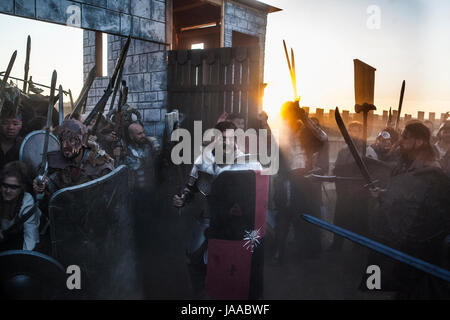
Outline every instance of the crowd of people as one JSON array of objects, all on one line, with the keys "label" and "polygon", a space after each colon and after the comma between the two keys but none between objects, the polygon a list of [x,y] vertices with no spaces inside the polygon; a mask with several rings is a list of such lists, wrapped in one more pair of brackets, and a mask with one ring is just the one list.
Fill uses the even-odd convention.
[{"label": "crowd of people", "polygon": [[[64,188],[79,185],[102,177],[121,165],[126,165],[129,169],[129,186],[130,194],[135,194],[141,191],[152,192],[154,165],[160,155],[160,147],[157,139],[145,134],[144,125],[131,109],[126,106],[120,115],[121,119],[119,127],[115,126],[115,122],[107,120],[104,116],[100,119],[96,134],[92,134],[93,125],[87,126],[82,123],[83,116],[68,117],[61,123],[51,122],[50,132],[58,139],[60,147],[58,151],[48,151],[46,175],[42,181],[31,174],[38,168],[31,168],[32,164],[19,161],[19,151],[26,135],[41,130],[42,135],[46,127],[47,120],[43,117],[30,115],[30,111],[21,101],[21,90],[12,86],[7,90],[14,93],[5,96],[0,118],[0,161],[1,183],[0,208],[2,222],[0,233],[2,250],[22,249],[27,250],[35,250],[48,254],[49,250],[48,214],[47,209],[48,203],[53,193]],[[118,134],[114,130],[123,132],[119,143]],[[105,150],[111,150],[109,155]]]},{"label": "crowd of people", "polygon": [[[337,196],[334,219],[336,225],[376,240],[401,251],[439,266],[448,267],[450,234],[449,200],[450,150],[450,120],[443,121],[435,135],[431,124],[415,120],[407,123],[401,131],[389,126],[377,134],[374,143],[363,150],[363,124],[353,121],[346,126],[355,145],[367,163],[369,170],[378,180],[378,184],[366,187],[348,146],[340,150],[333,167]],[[146,135],[144,126],[135,110],[126,106],[119,116],[123,118],[119,130],[114,121],[103,117],[93,133],[93,125],[87,127],[83,123],[83,115],[66,118],[61,124],[53,123],[51,130],[60,142],[60,150],[48,153],[48,173],[43,182],[29,174],[27,165],[19,161],[19,150],[25,136],[32,131],[46,129],[46,119],[39,116],[30,116],[21,103],[20,94],[5,96],[0,119],[0,173],[1,250],[21,249],[48,252],[46,237],[50,236],[42,229],[48,219],[46,206],[51,195],[58,190],[91,181],[107,174],[120,165],[128,166],[130,174],[130,193],[140,200],[158,191],[156,178],[161,148],[158,139]],[[300,220],[298,215],[303,212],[318,217],[323,206],[321,181],[310,177],[329,176],[329,143],[326,129],[322,128],[316,119],[310,119],[297,102],[286,102],[281,109],[282,127],[280,131],[280,168],[277,174],[271,177],[270,208],[276,208],[274,261],[282,266],[286,258],[286,243],[289,229],[292,224],[299,253],[305,259],[314,258],[322,252],[319,229]],[[237,165],[237,158],[244,156],[248,150],[238,150],[235,138],[227,138],[227,130],[245,129],[246,118],[238,114],[223,114],[214,128],[223,133],[223,151],[233,150],[236,164],[218,164],[213,154],[209,154],[211,162],[207,164],[196,161],[189,173],[183,192],[173,195],[173,206],[180,208],[188,204],[196,192],[201,191],[206,197],[205,184],[211,184],[213,180],[200,183],[202,172],[214,178],[226,170],[262,170],[260,163],[248,162]],[[447,294],[441,283],[431,276],[400,264],[393,270],[397,284],[393,288],[403,297],[416,297],[422,295],[437,297]],[[201,292],[204,286],[206,240],[211,212],[205,210],[199,215],[194,244],[188,246],[188,265],[194,289]],[[342,249],[342,238],[336,236],[330,250],[338,251]],[[267,117],[261,116],[261,128],[268,128]],[[383,263],[378,255],[370,258]],[[10,91],[19,90],[11,87]]]}]

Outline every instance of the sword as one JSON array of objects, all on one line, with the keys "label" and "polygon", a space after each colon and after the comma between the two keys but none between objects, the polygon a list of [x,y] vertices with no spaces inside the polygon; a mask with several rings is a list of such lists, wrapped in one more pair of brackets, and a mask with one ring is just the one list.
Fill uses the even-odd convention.
[{"label": "sword", "polygon": [[291,51],[293,62],[294,65],[292,67],[291,63],[287,49],[285,41],[283,39],[283,44],[287,62],[291,79],[292,84],[293,88],[294,96],[294,101],[298,101],[298,97],[296,85],[295,72],[295,63],[293,52],[292,48]]},{"label": "sword", "polygon": [[98,113],[102,114],[104,110],[108,100],[113,90],[113,86],[115,86],[117,80],[121,81],[117,77],[119,72],[123,67],[126,59],[131,40],[131,37],[129,36],[125,44],[117,61],[113,74],[103,95],[92,110],[87,117],[84,122],[85,125],[88,126]]},{"label": "sword", "polygon": [[[110,105],[109,110],[113,110],[114,105],[116,96],[119,89],[120,88],[121,88],[123,68],[121,68],[118,75],[117,80],[115,84],[115,85]],[[119,100],[118,104],[120,104],[120,97],[119,95]]]},{"label": "sword", "polygon": [[378,182],[371,178],[370,174],[361,156],[358,152],[346,128],[339,111],[338,107],[336,107],[335,112],[335,118],[340,131],[343,136],[345,141],[348,146],[351,153],[361,173],[365,180],[366,180],[367,184],[366,186],[370,186]]},{"label": "sword", "polygon": [[71,90],[69,88],[68,92],[70,99],[71,106],[71,110],[75,109],[74,108],[74,104]]},{"label": "sword", "polygon": [[[43,148],[41,164],[38,172],[37,181],[38,184],[43,184],[46,178],[48,171],[48,163],[47,159],[48,153],[48,146],[50,133],[52,122],[52,115],[54,107],[54,99],[55,91],[57,76],[57,72],[54,70],[52,74],[50,94],[49,97],[49,103],[47,115],[47,119],[45,133],[44,147]],[[42,236],[46,231],[50,223],[50,219],[49,221],[48,217],[46,223],[40,233]],[[44,193],[36,194],[36,202],[38,203],[44,198]]]},{"label": "sword", "polygon": [[29,70],[29,66],[31,47],[31,38],[28,34],[27,41],[26,58],[24,68],[24,75],[23,92],[26,93],[27,87],[27,82]]},{"label": "sword", "polygon": [[63,121],[64,110],[63,109],[63,90],[61,84],[59,87],[59,120],[58,124],[61,125]]},{"label": "sword", "polygon": [[86,79],[82,89],[75,103],[72,108],[72,110],[68,117],[69,119],[73,119],[74,114],[78,113],[81,114],[81,111],[82,107],[88,96],[89,91],[92,84],[95,79],[96,71],[96,66],[94,66],[90,71]]},{"label": "sword", "polygon": [[53,71],[51,82],[51,86],[49,100],[49,104],[48,108],[45,135],[44,145],[42,155],[41,164],[38,175],[38,183],[42,183],[46,177],[48,164],[47,161],[48,146],[49,138],[52,122],[52,114],[54,106],[54,98],[57,76],[56,71]]},{"label": "sword", "polygon": [[305,176],[306,179],[309,179],[313,181],[322,182],[327,182],[346,181],[359,181],[363,179],[364,178],[358,177],[352,177],[332,176],[326,176],[314,174],[310,174]]},{"label": "sword", "polygon": [[[121,127],[123,126],[122,121],[122,108],[125,103],[126,103],[128,92],[128,88],[126,85],[126,81],[122,79],[121,83],[119,95],[119,99],[117,109],[114,120],[115,120],[114,125],[114,132],[116,133],[117,139],[114,149],[118,147],[122,148],[121,149],[125,148],[122,137],[123,128]],[[115,159],[115,163],[119,163],[123,155],[121,151],[120,156],[116,156]]]},{"label": "sword", "polygon": [[2,82],[0,84],[0,113],[1,113],[4,103],[5,100],[4,95],[4,91],[9,77],[17,55],[17,51],[18,50],[14,51],[11,57],[6,71],[4,75],[3,76]]},{"label": "sword", "polygon": [[405,88],[405,80],[403,80],[401,90],[399,104],[397,116],[395,128],[397,130],[399,126],[400,121],[400,117],[401,113],[403,100]]},{"label": "sword", "polygon": [[386,125],[386,127],[391,128],[392,126],[392,110],[391,106],[389,110],[388,119]]},{"label": "sword", "polygon": [[301,214],[301,216],[304,220],[321,228],[339,235],[349,240],[371,249],[399,261],[407,264],[415,268],[437,277],[450,283],[450,271],[404,253],[382,244],[347,230],[306,214]]}]

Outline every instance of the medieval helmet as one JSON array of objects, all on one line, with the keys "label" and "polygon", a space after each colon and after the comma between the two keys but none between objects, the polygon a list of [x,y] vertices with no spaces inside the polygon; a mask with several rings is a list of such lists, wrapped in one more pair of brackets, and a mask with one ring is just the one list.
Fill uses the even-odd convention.
[{"label": "medieval helmet", "polygon": [[57,135],[60,140],[73,138],[74,137],[80,140],[83,147],[87,147],[88,133],[87,127],[79,121],[74,119],[66,119],[56,130]]},{"label": "medieval helmet", "polygon": [[446,130],[450,130],[450,120],[447,120],[445,121],[440,125],[437,135],[438,138],[440,138],[442,131]]},{"label": "medieval helmet", "polygon": [[[135,122],[138,122],[142,124],[142,117],[140,113],[137,109],[132,108],[129,104],[124,104],[122,108],[121,117],[122,126],[127,127],[132,123]],[[118,114],[116,110],[112,115],[111,117],[111,121],[114,122],[117,120],[115,118]]]}]

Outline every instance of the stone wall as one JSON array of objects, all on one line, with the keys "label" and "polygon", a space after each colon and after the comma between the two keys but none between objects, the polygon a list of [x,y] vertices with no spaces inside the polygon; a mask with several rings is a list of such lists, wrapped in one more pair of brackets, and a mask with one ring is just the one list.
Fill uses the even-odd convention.
[{"label": "stone wall", "polygon": [[0,13],[4,13],[33,19],[43,21],[66,25],[91,30],[105,32],[116,35],[128,36],[131,33],[134,38],[148,40],[163,43],[165,42],[165,0],[76,0],[72,1],[66,0],[0,0]]},{"label": "stone wall", "polygon": [[[142,116],[147,134],[154,135],[161,137],[164,130],[164,120],[167,108],[167,53],[164,45],[146,41],[132,39],[125,64],[123,74],[123,80],[125,80],[129,89],[128,98],[128,104],[132,107],[138,109]],[[95,32],[89,31],[84,31],[84,77],[86,78],[89,71],[95,64]],[[127,38],[112,35],[108,35],[108,76],[112,75],[117,59]],[[109,77],[98,77],[94,82],[92,88],[89,93],[87,104],[87,110],[91,110],[95,104],[101,97],[108,84]],[[107,108],[109,108],[111,97],[108,103]],[[118,103],[118,95],[115,102]]]},{"label": "stone wall", "polygon": [[225,1],[225,8],[224,31],[224,47],[232,47],[232,35],[233,31],[255,36],[259,38],[260,53],[261,69],[261,81],[264,73],[264,62],[265,42],[267,19],[267,12],[263,12],[237,3],[232,1]]}]

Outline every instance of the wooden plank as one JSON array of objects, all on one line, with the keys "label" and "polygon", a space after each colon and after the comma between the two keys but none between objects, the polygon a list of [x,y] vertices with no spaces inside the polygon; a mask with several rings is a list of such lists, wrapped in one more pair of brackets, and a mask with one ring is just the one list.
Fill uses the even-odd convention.
[{"label": "wooden plank", "polygon": [[[259,112],[260,104],[260,90],[259,85],[258,87],[248,91],[248,97],[249,104],[248,109],[248,125],[250,128],[257,126],[257,116]],[[249,79],[250,83],[256,84],[260,84],[260,77],[259,72],[260,68],[259,61],[259,50],[256,48],[250,48],[249,51],[249,57],[248,55],[249,63]]]},{"label": "wooden plank", "polygon": [[234,75],[233,73],[235,88],[233,91],[233,113],[240,113],[240,107],[241,107],[240,103],[241,87],[242,81],[241,77],[242,73],[242,64],[235,59],[234,62]]},{"label": "wooden plank", "polygon": [[249,128],[256,124],[256,118],[260,102],[259,95],[259,57],[253,53],[258,53],[256,49],[252,53],[238,55],[238,61],[234,57],[234,52],[229,47],[219,49],[195,50],[182,52],[179,56],[176,63],[169,63],[168,85],[169,99],[172,108],[178,107],[185,116],[186,123],[182,126],[189,130],[193,130],[193,120],[203,120],[203,131],[214,126],[219,116],[225,111],[229,113],[234,112],[240,112],[246,119]]},{"label": "wooden plank", "polygon": [[250,70],[249,59],[248,56],[242,64],[242,82],[241,89],[242,87],[241,94],[241,113],[244,117],[246,120],[246,127],[248,127],[248,123],[249,103],[248,99],[249,95],[249,87],[248,87],[250,79],[249,80],[250,74]]},{"label": "wooden plank", "polygon": [[168,45],[168,50],[171,50],[173,47],[173,0],[166,0],[166,13],[165,11],[166,17],[166,31],[165,29],[166,37],[166,42]]},{"label": "wooden plank", "polygon": [[198,1],[193,1],[193,3],[188,4],[181,6],[179,6],[173,9],[173,12],[176,13],[184,11],[193,9],[204,5],[204,1],[202,0],[196,0]]},{"label": "wooden plank", "polygon": [[[218,75],[218,81],[217,86],[223,86],[225,85],[225,81],[226,67],[220,54],[218,54],[218,58],[219,57],[217,62],[219,70]],[[218,92],[218,106],[220,110],[222,114],[225,110],[225,93],[223,90],[220,92]]]}]

